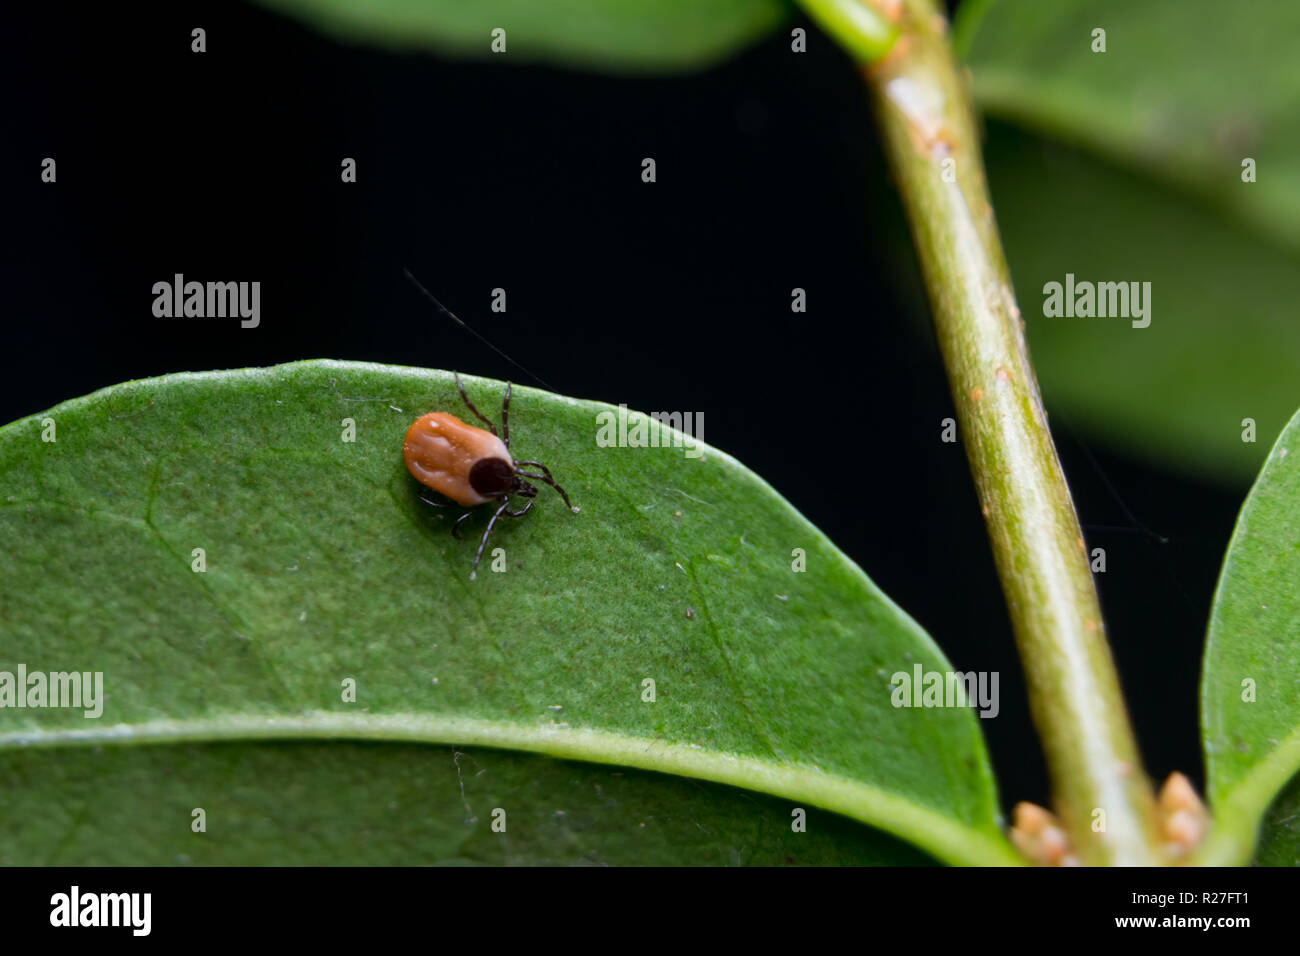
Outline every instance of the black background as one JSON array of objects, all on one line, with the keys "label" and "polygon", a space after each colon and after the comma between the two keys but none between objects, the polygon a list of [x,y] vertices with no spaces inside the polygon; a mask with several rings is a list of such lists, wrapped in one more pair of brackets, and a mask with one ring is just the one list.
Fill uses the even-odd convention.
[{"label": "black background", "polygon": [[[131,377],[325,357],[445,368],[536,384],[429,306],[401,275],[407,266],[449,307],[559,392],[638,408],[704,412],[706,440],[743,460],[821,528],[933,635],[957,668],[1002,672],[1002,715],[980,723],[992,750],[1003,803],[1048,800],[1045,768],[1030,723],[1008,622],[962,447],[939,442],[940,420],[954,413],[862,85],[849,61],[811,28],[808,54],[793,55],[783,32],[713,69],[690,77],[636,79],[346,47],[258,7],[223,3],[129,8],[44,6],[2,31],[7,103],[3,154],[5,334],[0,347],[0,423]],[[1246,487],[1207,485],[1084,445],[1057,410],[1048,409],[1090,545],[1108,549],[1108,572],[1098,577],[1108,630],[1149,771],[1158,779],[1178,768],[1202,783],[1196,701],[1200,651],[1218,566]],[[155,320],[151,286],[179,272],[195,278],[262,281],[262,326],[243,331],[236,321]],[[808,314],[790,313],[791,288],[808,290]],[[190,53],[190,29],[205,26],[209,52]],[[58,184],[39,182],[43,157],[57,158]],[[357,159],[359,182],[340,183],[341,158]],[[508,313],[488,310],[493,287],[507,289]],[[656,158],[658,183],[641,183],[641,158]]]}]

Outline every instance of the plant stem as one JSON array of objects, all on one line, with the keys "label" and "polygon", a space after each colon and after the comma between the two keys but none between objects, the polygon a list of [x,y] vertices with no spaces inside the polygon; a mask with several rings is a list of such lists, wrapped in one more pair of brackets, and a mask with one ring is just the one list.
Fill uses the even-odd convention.
[{"label": "plant stem", "polygon": [[[861,55],[893,170],[912,229],[967,452],[1027,679],[1031,710],[1046,753],[1056,809],[1082,862],[1096,865],[1155,864],[1163,861],[1157,845],[1154,798],[1140,761],[1103,630],[1099,604],[1079,523],[1049,430],[987,192],[972,105],[947,41],[946,24],[930,0],[877,1],[868,9],[897,23],[898,38],[884,56]],[[803,0],[810,13],[853,53],[864,45],[842,37],[856,20],[824,17],[825,0]]]}]

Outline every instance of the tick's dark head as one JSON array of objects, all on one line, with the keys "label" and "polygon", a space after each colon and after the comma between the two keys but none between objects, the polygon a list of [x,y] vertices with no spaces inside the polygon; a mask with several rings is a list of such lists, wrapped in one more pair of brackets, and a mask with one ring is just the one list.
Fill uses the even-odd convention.
[{"label": "tick's dark head", "polygon": [[469,483],[475,492],[484,497],[500,497],[512,492],[517,479],[514,468],[509,462],[501,458],[492,457],[479,459],[472,467],[469,474]]}]

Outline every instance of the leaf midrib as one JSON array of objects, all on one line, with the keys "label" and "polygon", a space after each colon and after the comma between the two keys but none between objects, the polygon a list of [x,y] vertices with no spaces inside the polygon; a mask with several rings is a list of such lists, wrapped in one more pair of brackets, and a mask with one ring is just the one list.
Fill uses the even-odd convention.
[{"label": "leaf midrib", "polygon": [[235,741],[342,740],[485,746],[691,777],[812,804],[888,832],[953,865],[1022,865],[1022,861],[1000,835],[975,829],[945,815],[868,784],[799,764],[782,764],[686,744],[675,744],[586,728],[523,726],[495,721],[405,713],[359,715],[312,711],[290,717],[231,714],[209,719],[164,720],[81,729],[11,731],[0,735],[0,749],[195,743]]}]

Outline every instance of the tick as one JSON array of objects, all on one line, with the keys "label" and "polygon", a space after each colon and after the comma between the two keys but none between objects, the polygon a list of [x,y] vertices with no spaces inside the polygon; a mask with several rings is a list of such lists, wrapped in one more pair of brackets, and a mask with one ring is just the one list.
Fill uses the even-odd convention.
[{"label": "tick", "polygon": [[[480,541],[470,577],[473,581],[486,543],[498,519],[502,517],[519,518],[530,510],[538,489],[526,479],[543,482],[554,488],[573,512],[579,512],[563,489],[540,462],[512,458],[509,449],[508,417],[512,386],[508,383],[502,407],[500,437],[493,422],[481,413],[469,399],[457,374],[455,378],[459,393],[469,411],[487,426],[487,430],[466,423],[450,413],[432,412],[421,416],[410,426],[404,440],[403,453],[407,469],[417,481],[463,507],[472,508],[491,502],[496,506]],[[467,510],[452,526],[452,536],[461,541],[459,527],[475,513]],[[529,500],[521,509],[511,509],[511,497]],[[421,500],[435,508],[448,506],[421,495]],[[522,470],[520,466],[535,468],[540,474]]]}]

